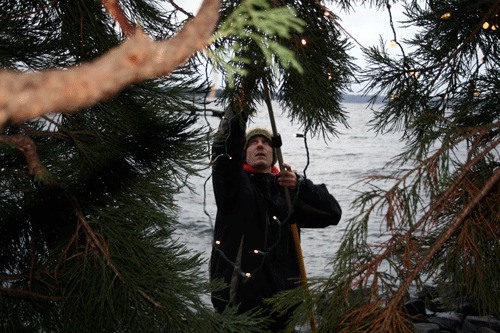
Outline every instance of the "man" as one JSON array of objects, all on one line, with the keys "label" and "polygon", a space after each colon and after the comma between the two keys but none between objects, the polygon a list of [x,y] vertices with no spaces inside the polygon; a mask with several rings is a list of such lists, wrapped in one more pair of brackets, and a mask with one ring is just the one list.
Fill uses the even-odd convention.
[{"label": "man", "polygon": [[[272,143],[271,133],[265,129],[259,128],[251,130],[245,135],[247,117],[244,113],[234,114],[229,107],[222,121],[213,146],[213,182],[217,211],[214,233],[214,245],[210,261],[210,280],[223,280],[228,288],[212,293],[212,302],[216,311],[223,312],[226,307],[234,307],[241,313],[254,309],[263,309],[266,314],[270,313],[262,301],[281,291],[293,288],[300,282],[300,271],[294,242],[289,223],[297,223],[297,228],[306,227],[319,228],[338,224],[341,216],[341,209],[334,197],[330,195],[324,184],[314,185],[310,180],[301,178],[286,164],[280,173],[275,165],[276,158]],[[270,331],[278,331],[285,328],[287,319],[273,315]],[[293,204],[291,212],[285,199],[284,188],[288,188]]]}]

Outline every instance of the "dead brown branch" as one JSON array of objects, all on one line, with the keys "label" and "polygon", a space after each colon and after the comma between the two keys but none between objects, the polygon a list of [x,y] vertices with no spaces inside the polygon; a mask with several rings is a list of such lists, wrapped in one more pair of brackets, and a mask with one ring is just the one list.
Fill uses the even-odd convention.
[{"label": "dead brown branch", "polygon": [[[89,245],[97,250],[97,251],[103,258],[112,272],[113,272],[120,282],[121,281],[124,285],[126,282],[121,275],[119,270],[113,263],[110,257],[109,253],[109,249],[106,241],[102,235],[94,231],[89,224],[83,213],[75,201],[74,204],[75,212],[80,226],[82,226],[89,241]],[[149,302],[156,308],[163,308],[163,306],[156,301],[149,295],[141,289],[136,290],[143,298]],[[75,240],[79,237],[74,237],[73,240]],[[77,228],[78,231],[81,228]]]},{"label": "dead brown branch", "polygon": [[[472,168],[480,162],[487,154],[496,149],[500,141],[496,140],[490,142],[488,146],[478,153],[479,148],[472,149],[478,154],[469,156],[467,162],[460,168],[456,178],[453,182],[432,204],[421,218],[417,221],[404,233],[395,232],[391,238],[379,246],[383,250],[369,261],[358,265],[350,288],[363,287],[368,287],[368,283],[372,282],[372,287],[378,288],[378,274],[377,267],[391,255],[400,253],[401,260],[405,271],[397,275],[403,277],[402,285],[398,289],[394,296],[389,301],[390,313],[395,313],[410,285],[433,259],[437,252],[442,248],[443,244],[455,235],[457,230],[464,225],[473,210],[498,183],[500,176],[500,170],[496,170],[482,188],[478,188],[468,179]],[[413,236],[417,232],[422,232],[432,224],[439,223],[439,219],[459,192],[458,188],[470,188],[469,195],[473,198],[462,210],[451,225],[425,254],[419,252],[420,245]],[[423,163],[405,173],[402,177],[398,178],[396,184],[383,194],[377,196],[376,202],[367,209],[372,210],[384,200],[388,201],[387,214],[392,222],[397,211],[395,207],[402,207],[398,199],[399,194],[398,189],[412,174],[419,173],[419,179],[423,168],[429,173],[434,175],[429,182],[438,182],[435,173],[435,165],[438,161],[440,156],[445,148],[442,148]],[[485,138],[486,131],[479,131],[478,135],[472,143],[474,145]],[[471,248],[477,255],[478,251],[472,241],[462,241],[468,242],[468,246],[463,248]],[[352,317],[357,322],[362,322],[364,317],[359,314],[354,313]],[[485,223],[486,227],[491,228],[489,223]],[[386,327],[379,331],[388,331]]]},{"label": "dead brown branch", "polygon": [[44,185],[51,186],[55,185],[55,181],[52,176],[48,171],[43,165],[40,160],[36,151],[36,146],[34,142],[30,137],[21,135],[0,135],[0,144],[6,144],[11,146],[17,149],[23,153],[28,167],[28,171],[29,175],[34,177],[35,181],[43,183]]},{"label": "dead brown branch", "polygon": [[116,0],[101,0],[101,3],[120,26],[120,27],[126,36],[132,36],[135,30],[134,25],[129,22],[121,8]]},{"label": "dead brown branch", "polygon": [[197,16],[186,24],[176,36],[170,39],[161,41],[154,41],[137,28],[133,36],[117,47],[92,62],[83,64],[66,69],[51,69],[35,73],[22,73],[10,70],[0,70],[0,129],[6,124],[19,122],[55,112],[72,113],[111,97],[129,85],[146,80],[167,75],[187,61],[193,54],[207,45],[217,23],[220,0],[204,0]]},{"label": "dead brown branch", "polygon": [[448,229],[434,244],[427,254],[412,271],[406,278],[395,297],[395,303],[399,302],[403,298],[404,294],[417,274],[419,273],[438,251],[445,242],[453,235],[464,220],[479,203],[498,182],[500,178],[500,170],[496,170],[480,191],[476,195],[467,205],[457,217],[453,223]]}]

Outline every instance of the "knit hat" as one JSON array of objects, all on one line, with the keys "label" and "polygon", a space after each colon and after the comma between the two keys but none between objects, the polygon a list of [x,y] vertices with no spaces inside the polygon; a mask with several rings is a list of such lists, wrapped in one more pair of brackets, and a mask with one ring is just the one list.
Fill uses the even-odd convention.
[{"label": "knit hat", "polygon": [[[254,128],[246,132],[245,152],[247,150],[248,144],[250,140],[251,139],[256,136],[262,136],[268,140],[271,144],[272,147],[272,135],[270,131],[264,128]],[[277,158],[273,146],[273,158],[272,165],[273,165],[277,162]]]}]

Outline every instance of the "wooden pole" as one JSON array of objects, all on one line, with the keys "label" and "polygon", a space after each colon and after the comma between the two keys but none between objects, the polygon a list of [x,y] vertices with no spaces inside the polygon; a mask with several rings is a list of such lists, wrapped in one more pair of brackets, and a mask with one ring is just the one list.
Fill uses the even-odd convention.
[{"label": "wooden pole", "polygon": [[[316,321],[311,301],[306,272],[300,241],[300,237],[296,223],[289,223],[291,230],[295,245],[296,252],[300,270],[301,280],[304,286],[306,294],[306,306],[308,311],[310,311],[310,323],[312,332],[316,332]],[[269,89],[266,81],[264,78],[263,82],[265,102],[267,106],[273,134],[273,138],[279,136],[271,103],[271,99]],[[283,162],[284,164],[282,153],[280,147],[274,147],[278,162],[280,171],[283,167]],[[289,190],[287,187],[283,187],[289,213],[292,211],[292,203]]]}]

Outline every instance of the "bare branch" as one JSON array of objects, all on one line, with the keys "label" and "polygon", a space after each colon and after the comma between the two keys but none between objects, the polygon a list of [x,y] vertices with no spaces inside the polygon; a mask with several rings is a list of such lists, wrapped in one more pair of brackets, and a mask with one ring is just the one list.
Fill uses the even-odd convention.
[{"label": "bare branch", "polygon": [[102,4],[110,14],[118,23],[126,36],[132,36],[135,30],[134,25],[129,22],[124,13],[118,4],[117,0],[101,0]]},{"label": "bare branch", "polygon": [[186,24],[176,36],[170,39],[161,41],[153,41],[138,29],[134,35],[119,46],[94,61],[76,66],[69,69],[52,69],[35,73],[22,73],[10,70],[0,70],[0,128],[10,122],[14,123],[41,116],[52,112],[72,113],[111,97],[129,85],[156,77],[167,75],[187,61],[194,53],[207,45],[217,23],[220,0],[204,0],[198,15]]},{"label": "bare branch", "polygon": [[194,17],[193,16],[190,12],[188,12],[178,5],[172,0],[167,0],[174,8],[176,10],[181,12],[185,15],[189,17],[190,19]]}]

